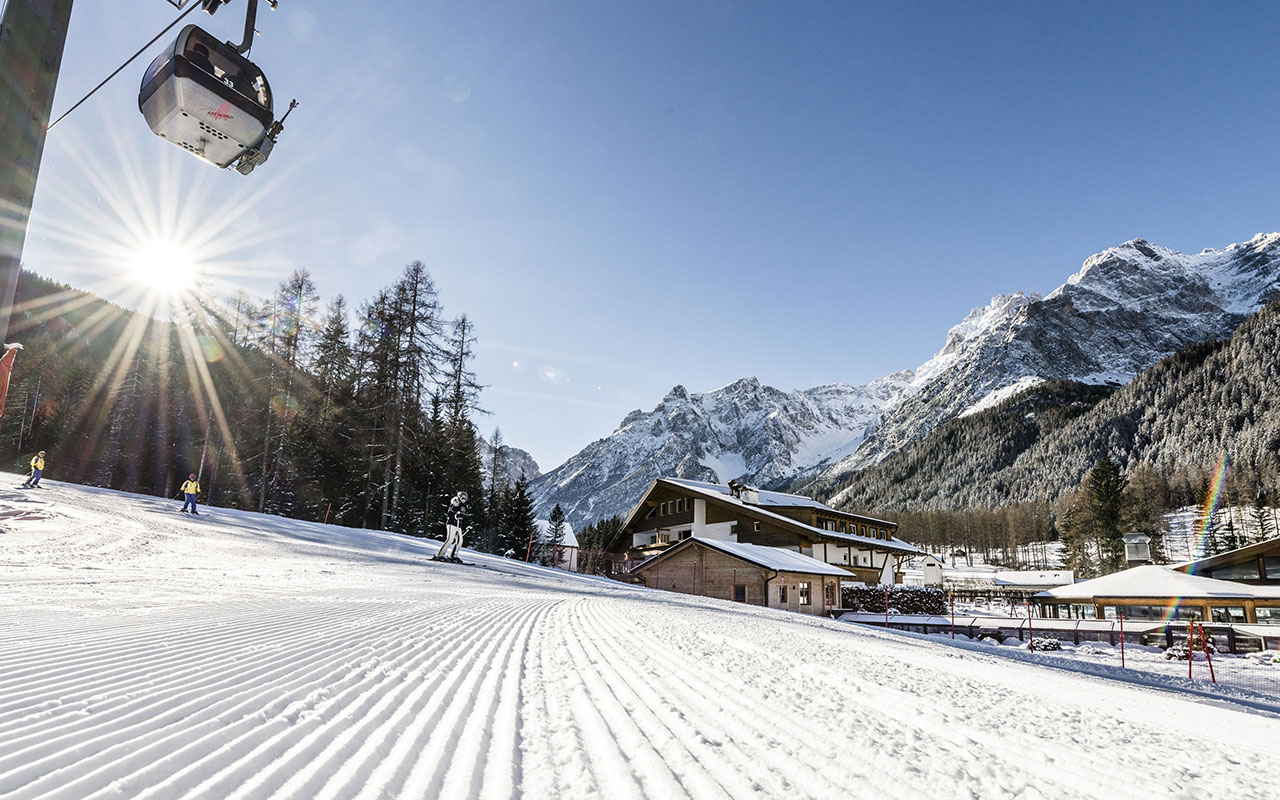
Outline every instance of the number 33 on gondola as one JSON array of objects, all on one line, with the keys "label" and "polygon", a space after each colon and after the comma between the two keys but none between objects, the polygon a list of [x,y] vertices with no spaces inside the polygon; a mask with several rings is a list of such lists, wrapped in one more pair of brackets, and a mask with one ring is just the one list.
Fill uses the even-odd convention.
[{"label": "number 33 on gondola", "polygon": [[[220,41],[197,25],[186,25],[172,44],[148,66],[140,87],[139,106],[152,132],[220,168],[233,166],[245,176],[267,160],[285,121],[274,119],[271,88],[262,70],[246,57],[253,40],[257,0],[248,0],[244,40],[240,45]],[[229,0],[203,0],[202,5],[210,15]],[[298,104],[294,100],[289,107],[289,112]]]}]

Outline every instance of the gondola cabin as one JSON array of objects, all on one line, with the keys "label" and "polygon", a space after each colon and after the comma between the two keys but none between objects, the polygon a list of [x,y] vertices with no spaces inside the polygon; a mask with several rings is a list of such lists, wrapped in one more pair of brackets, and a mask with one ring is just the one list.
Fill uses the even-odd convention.
[{"label": "gondola cabin", "polygon": [[221,42],[196,25],[187,25],[180,33],[172,46],[153,61],[144,75],[139,96],[139,106],[150,128],[158,135],[221,168],[237,163],[236,169],[244,175],[266,160],[273,145],[273,110],[271,90],[263,72],[229,44]]}]

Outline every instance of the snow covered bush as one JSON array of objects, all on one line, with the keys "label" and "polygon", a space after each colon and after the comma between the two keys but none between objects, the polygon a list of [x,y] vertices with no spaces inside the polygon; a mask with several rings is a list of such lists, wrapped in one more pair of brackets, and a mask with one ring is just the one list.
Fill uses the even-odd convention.
[{"label": "snow covered bush", "polygon": [[[889,606],[892,613],[920,615],[941,615],[947,613],[947,604],[941,589],[921,587],[894,586],[889,588]],[[883,612],[885,608],[885,586],[847,586],[842,588],[841,595],[842,607],[856,611]]]},{"label": "snow covered bush", "polygon": [[[1165,654],[1166,659],[1188,660],[1188,643],[1185,641],[1178,642],[1166,649]],[[1204,654],[1204,643],[1197,637],[1195,644],[1195,653],[1200,654]],[[1218,652],[1212,640],[1207,640],[1208,652],[1212,655]]]},{"label": "snow covered bush", "polygon": [[1057,651],[1062,649],[1061,644],[1058,639],[1045,637],[1033,637],[1031,642],[1035,651]]}]

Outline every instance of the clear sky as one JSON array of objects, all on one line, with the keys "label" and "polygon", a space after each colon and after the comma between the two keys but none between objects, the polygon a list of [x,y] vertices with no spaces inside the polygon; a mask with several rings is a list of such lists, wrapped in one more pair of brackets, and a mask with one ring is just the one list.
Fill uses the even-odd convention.
[{"label": "clear sky", "polygon": [[[253,59],[267,71],[279,106],[300,99],[270,162],[249,177],[213,169],[152,135],[136,107],[137,83],[159,44],[50,134],[24,262],[36,272],[130,302],[118,279],[126,254],[161,236],[182,242],[221,283],[265,296],[294,267],[310,268],[325,300],[341,292],[355,307],[417,258],[429,265],[449,315],[468,313],[476,323],[485,435],[500,425],[507,443],[529,450],[545,471],[611,430],[631,408],[651,408],[677,383],[701,392],[749,375],[786,391],[831,382],[861,383],[925,361],[943,344],[946,330],[997,292],[1053,290],[1093,253],[1137,236],[1191,253],[1278,229],[1280,164],[1280,4],[1270,3],[781,2],[710,0],[635,3],[280,0],[279,10],[260,9]],[[75,10],[54,111],[59,114],[177,14],[164,0],[80,0]],[[219,37],[239,40],[245,2],[236,0],[213,17],[191,16]]]}]

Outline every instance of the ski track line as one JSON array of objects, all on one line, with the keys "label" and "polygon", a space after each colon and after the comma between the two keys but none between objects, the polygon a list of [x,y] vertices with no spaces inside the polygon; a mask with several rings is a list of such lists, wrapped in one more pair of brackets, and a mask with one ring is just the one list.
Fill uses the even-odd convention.
[{"label": "ski track line", "polygon": [[582,700],[578,697],[567,697],[563,672],[549,663],[549,655],[562,651],[563,627],[559,623],[566,613],[563,603],[551,613],[546,631],[529,650],[522,680],[529,701],[522,708],[522,727],[525,731],[519,756],[523,778],[520,785],[522,796],[536,798],[552,797],[565,799],[600,795],[583,757],[586,747],[577,728],[568,722],[571,705]]},{"label": "ski track line", "polygon": [[[348,695],[361,696],[360,688],[403,669],[394,659],[405,659],[412,644],[402,641],[402,624],[375,628],[371,633],[379,643],[393,642],[391,649],[374,650],[372,641],[338,662],[331,660],[305,676],[306,684],[294,688],[278,686],[261,696],[276,696],[265,704],[256,701],[233,723],[198,743],[201,748],[198,752],[191,746],[167,755],[147,768],[130,775],[128,781],[132,789],[146,780],[146,792],[156,791],[164,798],[187,790],[192,782],[221,780],[232,785],[271,764],[273,755],[291,739],[301,737],[314,727],[327,721],[329,711],[345,702]],[[222,792],[209,790],[204,796],[222,796]]]},{"label": "ski track line", "polygon": [[[730,771],[730,782],[746,782],[745,787],[735,787],[734,796],[746,792],[764,793],[775,795],[785,792],[789,783],[783,773],[771,775],[772,781],[765,780],[765,775],[751,781],[744,777],[759,772],[759,758],[757,754],[743,750],[739,741],[742,729],[728,730],[720,723],[725,714],[689,716],[689,708],[674,704],[667,695],[679,695],[689,688],[702,689],[698,694],[708,697],[716,696],[719,686],[696,678],[700,670],[681,669],[675,672],[654,667],[652,654],[660,648],[671,648],[670,642],[653,643],[648,647],[634,647],[633,652],[623,652],[622,643],[604,635],[610,624],[593,608],[587,616],[595,621],[586,628],[594,637],[587,637],[595,646],[609,649],[613,656],[608,660],[615,668],[632,676],[631,680],[622,679],[624,683],[651,696],[650,705],[660,707],[670,723],[681,727],[690,733],[687,744],[714,744],[711,748],[702,750],[698,763],[718,765],[724,761],[732,761],[737,768]],[[858,779],[863,783],[876,783],[875,777],[862,776]],[[768,748],[786,748],[785,743],[773,742]],[[672,681],[670,675],[684,675],[684,680]],[[760,698],[751,698],[752,705],[758,707]],[[758,738],[764,738],[764,731],[757,729]],[[715,736],[719,741],[711,743],[709,736]],[[761,780],[771,785],[763,786]]]},{"label": "ski track line", "polygon": [[[416,627],[416,621],[396,621],[396,625],[370,626],[370,642],[346,651],[346,657],[321,664],[305,676],[305,685],[290,685],[258,686],[259,694],[246,703],[237,721],[198,742],[198,752],[190,746],[129,777],[129,783],[135,787],[145,779],[152,782],[151,773],[155,773],[155,785],[147,786],[148,790],[159,788],[161,796],[174,796],[179,791],[186,791],[188,774],[202,778],[223,780],[228,773],[253,773],[271,763],[271,742],[303,736],[314,724],[324,722],[329,709],[342,704],[348,694],[398,668],[388,666],[388,650],[374,650],[374,643],[393,643],[392,654],[411,647],[403,642],[402,628]],[[210,791],[204,796],[221,796],[221,791]]]},{"label": "ski track line", "polygon": [[[495,637],[481,649],[475,650],[468,662],[450,662],[449,684],[440,688],[433,696],[443,700],[420,726],[414,738],[421,741],[421,746],[412,748],[420,754],[407,773],[399,773],[381,789],[384,795],[394,797],[444,797],[444,786],[451,785],[450,776],[466,774],[462,767],[468,758],[477,758],[478,754],[459,753],[459,744],[467,733],[468,715],[474,711],[480,699],[481,688],[493,682],[495,655],[503,650],[509,656],[517,647],[522,630],[533,623],[541,604],[522,606],[519,617],[523,625],[507,624],[497,631]],[[471,775],[466,776],[474,795],[475,782]],[[455,769],[455,758],[459,766]]]},{"label": "ski track line", "polygon": [[[51,680],[39,686],[40,691],[27,695],[55,695],[61,703],[76,711],[75,703],[88,703],[100,695],[100,689],[117,685],[121,676],[129,676],[124,685],[147,686],[154,691],[159,686],[177,683],[188,689],[186,674],[210,673],[210,667],[242,669],[255,663],[254,658],[246,659],[242,653],[260,651],[258,661],[293,644],[311,641],[317,631],[330,629],[333,622],[322,618],[311,623],[288,627],[283,635],[277,630],[285,618],[276,613],[272,627],[259,626],[248,636],[243,636],[234,628],[219,632],[221,636],[203,643],[204,647],[187,649],[174,648],[163,642],[156,645],[167,657],[157,659],[148,651],[136,653],[128,660],[105,655],[98,661],[85,664],[83,670],[55,682]],[[123,664],[115,669],[103,670],[100,665],[101,660]],[[166,668],[174,664],[189,665],[177,672]],[[99,676],[99,680],[87,681],[82,678],[84,674]],[[353,609],[348,616],[355,617],[365,609]],[[46,737],[50,731],[46,730],[41,733]],[[112,708],[117,713],[124,709]],[[75,688],[64,688],[64,684]]]},{"label": "ski track line", "polygon": [[[691,715],[700,708],[701,713],[691,717],[701,730],[718,730],[721,742],[730,741],[744,750],[750,760],[746,772],[757,782],[773,783],[760,789],[773,796],[799,789],[812,796],[846,792],[849,785],[870,785],[890,794],[901,789],[900,783],[887,783],[872,771],[852,775],[839,757],[850,748],[848,740],[835,740],[824,724],[812,727],[792,721],[792,717],[814,718],[813,714],[796,714],[790,705],[780,709],[773,704],[768,686],[764,691],[733,676],[750,673],[757,665],[749,664],[738,670],[723,670],[718,683],[702,679],[706,666],[705,659],[697,661],[686,659],[669,636],[661,639],[644,633],[633,624],[627,635],[635,652],[622,656],[622,660],[645,665],[650,682],[664,686],[671,696],[681,701],[676,707],[681,715]],[[618,615],[608,616],[604,603],[590,609],[596,636],[621,623]],[[758,775],[762,764],[769,766],[769,775]],[[825,753],[816,753],[817,746],[826,747]],[[732,704],[724,702],[731,697],[738,701]],[[672,680],[670,676],[683,676],[683,680]],[[797,771],[797,763],[809,768]]]},{"label": "ski track line", "polygon": [[228,746],[220,748],[215,759],[206,754],[199,759],[175,758],[176,770],[161,770],[160,781],[149,790],[162,797],[171,797],[182,793],[220,797],[258,776],[265,778],[282,768],[280,754],[317,741],[317,730],[343,720],[350,712],[363,713],[374,700],[369,699],[370,687],[414,668],[427,654],[415,653],[412,621],[409,629],[379,628],[376,632],[382,648],[368,647],[343,663],[309,679],[306,695],[282,709],[273,709],[266,725],[250,725]]},{"label": "ski track line", "polygon": [[[11,701],[0,705],[0,720],[5,708],[19,703],[22,696],[6,688],[7,684],[14,683],[28,687],[27,695],[45,694],[57,690],[62,683],[74,686],[79,694],[86,694],[99,684],[111,684],[111,676],[144,666],[150,672],[174,662],[181,663],[201,654],[216,654],[225,647],[225,639],[239,643],[265,640],[275,646],[282,642],[277,632],[283,622],[288,622],[288,639],[303,638],[313,631],[326,628],[332,622],[324,617],[308,621],[305,615],[291,620],[275,607],[267,618],[249,613],[244,619],[256,619],[257,624],[246,631],[235,623],[215,625],[213,629],[186,621],[181,627],[182,633],[178,636],[162,630],[149,637],[129,638],[118,644],[108,635],[103,635],[93,648],[80,647],[68,648],[78,651],[75,658],[50,659],[45,666],[52,664],[59,667],[52,675],[38,669],[27,672],[45,675],[44,682],[20,681],[17,676],[11,681],[0,681],[0,690],[10,693]],[[358,618],[362,609],[354,608],[348,616]],[[115,668],[104,671],[101,664],[105,661],[111,663]],[[139,650],[129,646],[136,641],[147,649]],[[155,651],[166,653],[166,657],[157,660]],[[86,682],[84,677],[90,675],[98,680]],[[210,637],[210,630],[217,630],[220,635]],[[182,645],[196,645],[188,648]]]},{"label": "ski track line", "polygon": [[[654,674],[641,674],[617,647],[611,646],[609,637],[574,636],[574,640],[587,656],[587,663],[577,665],[581,670],[589,664],[600,677],[601,685],[610,688],[618,704],[627,710],[650,744],[673,771],[689,796],[699,798],[744,796],[758,791],[741,770],[749,768],[750,760],[735,747],[724,747],[727,737],[719,736],[721,744],[713,747],[705,732],[673,708],[662,692],[653,690]],[[580,622],[585,619],[582,609],[594,601],[582,600],[574,604],[574,617]],[[589,626],[578,624],[578,628],[589,631]]]},{"label": "ski track line", "polygon": [[[484,642],[493,632],[489,629],[469,624],[466,635],[461,640],[466,642],[465,648],[437,648],[431,665],[436,671],[429,679],[420,683],[392,717],[380,730],[380,740],[371,749],[367,742],[359,765],[342,769],[326,787],[328,793],[341,797],[364,796],[395,796],[388,786],[396,782],[396,777],[404,765],[412,762],[421,745],[420,738],[431,727],[422,720],[438,718],[441,694],[446,680],[461,673],[457,663],[473,664]],[[437,707],[434,717],[428,710]]]},{"label": "ski track line", "polygon": [[[472,712],[464,716],[465,725],[452,744],[453,751],[459,755],[452,760],[442,786],[441,797],[511,798],[514,789],[513,773],[509,768],[503,776],[502,756],[517,754],[515,721],[519,713],[515,698],[518,693],[518,684],[509,679],[517,674],[528,645],[530,633],[553,603],[543,601],[523,614],[504,643],[505,652],[499,667],[497,658],[487,664],[482,682],[478,682],[470,704]],[[514,716],[503,721],[500,713],[504,709]],[[487,758],[496,749],[500,754],[498,758]],[[340,795],[331,799],[340,800]]]},{"label": "ski track line", "polygon": [[[905,784],[915,783],[915,790],[928,794],[937,786],[936,780],[947,780],[952,784],[983,784],[970,788],[976,795],[986,797],[998,792],[1006,796],[1016,796],[1017,792],[989,785],[990,770],[984,765],[999,759],[1000,753],[987,754],[974,752],[972,742],[962,738],[956,750],[951,752],[924,738],[915,718],[885,722],[886,714],[882,706],[872,703],[860,703],[841,688],[850,681],[837,680],[808,687],[806,692],[792,687],[765,687],[757,703],[772,707],[774,694],[784,706],[806,710],[796,716],[838,721],[838,734],[826,724],[810,736],[825,740],[835,759],[840,752],[857,751],[862,759],[872,763],[861,779],[878,774],[878,766],[893,769],[902,762],[929,764],[934,770],[934,776],[918,774],[913,781],[903,774],[881,790],[891,795],[902,792]],[[753,661],[764,657],[775,661],[786,647],[781,645],[767,651],[741,640],[728,641],[728,636],[694,631],[692,635],[705,640],[720,638],[729,649],[751,657],[744,663],[724,663],[721,671],[728,675],[748,675],[754,670]],[[836,691],[866,710],[865,715],[851,714],[847,708],[815,707],[815,699],[824,697]],[[938,762],[948,755],[954,756],[954,763],[976,765],[977,773],[972,775],[965,770],[948,774],[938,774]],[[1009,774],[1024,774],[1024,765],[1014,764]],[[801,675],[796,662],[792,659],[789,674]],[[856,662],[845,667],[846,673],[866,665]],[[883,684],[874,682],[866,683],[878,694]],[[892,671],[883,676],[891,684],[898,672]],[[742,684],[735,680],[735,692],[743,692]],[[740,705],[750,699],[743,693]],[[859,776],[849,776],[850,781],[859,781]],[[971,727],[971,720],[965,719],[966,727]],[[904,757],[902,749],[910,750]]]},{"label": "ski track line", "polygon": [[[233,665],[238,672],[230,675],[220,670],[209,671],[215,664],[203,664],[202,669],[209,680],[195,684],[183,680],[180,688],[167,693],[151,691],[145,693],[146,699],[155,701],[128,716],[144,718],[122,730],[118,722],[105,721],[91,728],[109,728],[99,736],[86,738],[83,731],[71,732],[72,746],[66,751],[60,751],[3,776],[1,788],[32,768],[44,770],[52,766],[55,770],[44,778],[65,783],[69,776],[82,773],[96,761],[104,761],[116,749],[127,751],[130,761],[147,756],[146,740],[164,737],[154,746],[172,747],[171,738],[193,739],[200,728],[192,729],[192,722],[202,722],[207,726],[217,726],[219,718],[245,704],[260,708],[309,673],[303,672],[312,662],[294,660],[299,656],[313,654],[331,664],[350,660],[350,650],[334,650],[335,641],[301,636],[299,646],[292,649],[263,650],[248,669],[243,662]],[[347,642],[349,647],[360,647],[367,635],[357,638],[339,639],[337,643]],[[264,686],[254,681],[262,677],[275,677],[276,683]],[[145,713],[155,706],[165,708],[159,715]],[[170,700],[187,699],[175,708]],[[56,764],[59,760],[71,762],[59,769]],[[87,758],[79,758],[86,750],[94,755]],[[23,762],[31,757],[31,753],[22,753]],[[222,738],[216,728],[209,735]],[[126,680],[123,686],[132,687],[135,682]],[[221,689],[211,694],[212,687]]]},{"label": "ski track line", "polygon": [[[113,739],[119,739],[119,731],[111,731],[108,735]],[[133,727],[143,727],[139,723],[138,726]],[[207,703],[202,703],[202,705],[207,705]],[[163,721],[163,719],[160,720]],[[136,742],[133,743],[136,744]]]},{"label": "ski track line", "polygon": [[[387,718],[396,719],[411,707],[408,697],[430,685],[429,671],[452,652],[472,648],[488,629],[488,620],[500,618],[503,608],[497,607],[485,611],[472,629],[461,629],[446,622],[439,629],[448,634],[437,642],[431,635],[435,630],[407,632],[405,656],[396,663],[379,654],[382,665],[376,682],[367,682],[359,693],[353,690],[350,697],[335,697],[322,709],[315,724],[309,730],[287,731],[267,746],[256,748],[246,762],[237,766],[239,775],[229,773],[196,787],[197,793],[225,797],[253,797],[265,794],[315,798],[317,790],[331,774],[349,764],[362,747],[388,747],[388,743],[374,732],[387,726]],[[459,610],[451,609],[455,617]]]},{"label": "ski track line", "polygon": [[728,738],[753,750],[758,765],[765,765],[784,781],[784,790],[815,797],[838,795],[848,791],[848,786],[867,781],[869,775],[848,773],[839,757],[848,743],[832,741],[824,725],[807,726],[793,718],[805,716],[791,709],[775,707],[766,694],[744,683],[726,669],[714,683],[701,677],[706,662],[691,662],[676,650],[669,639],[661,639],[641,633],[633,624],[619,628],[621,621],[615,617],[612,626],[602,624],[601,629],[626,630],[626,637],[635,641],[635,658],[652,662],[665,668],[653,670],[659,676],[681,676],[684,680],[662,679],[673,697],[680,698],[686,714],[695,715],[700,727],[722,724],[729,733]]},{"label": "ski track line", "polygon": [[[643,781],[602,715],[581,673],[572,669],[556,670],[562,681],[562,695],[567,699],[562,705],[575,730],[581,732],[577,737],[583,762],[595,783],[596,795],[618,800],[625,798],[644,798]],[[564,639],[556,644],[564,653],[566,662],[573,665],[579,660],[567,652],[572,640]],[[677,795],[685,794],[669,774],[666,782],[675,786]],[[561,662],[552,659],[554,665],[559,666]],[[662,798],[667,795],[651,795]]]}]

